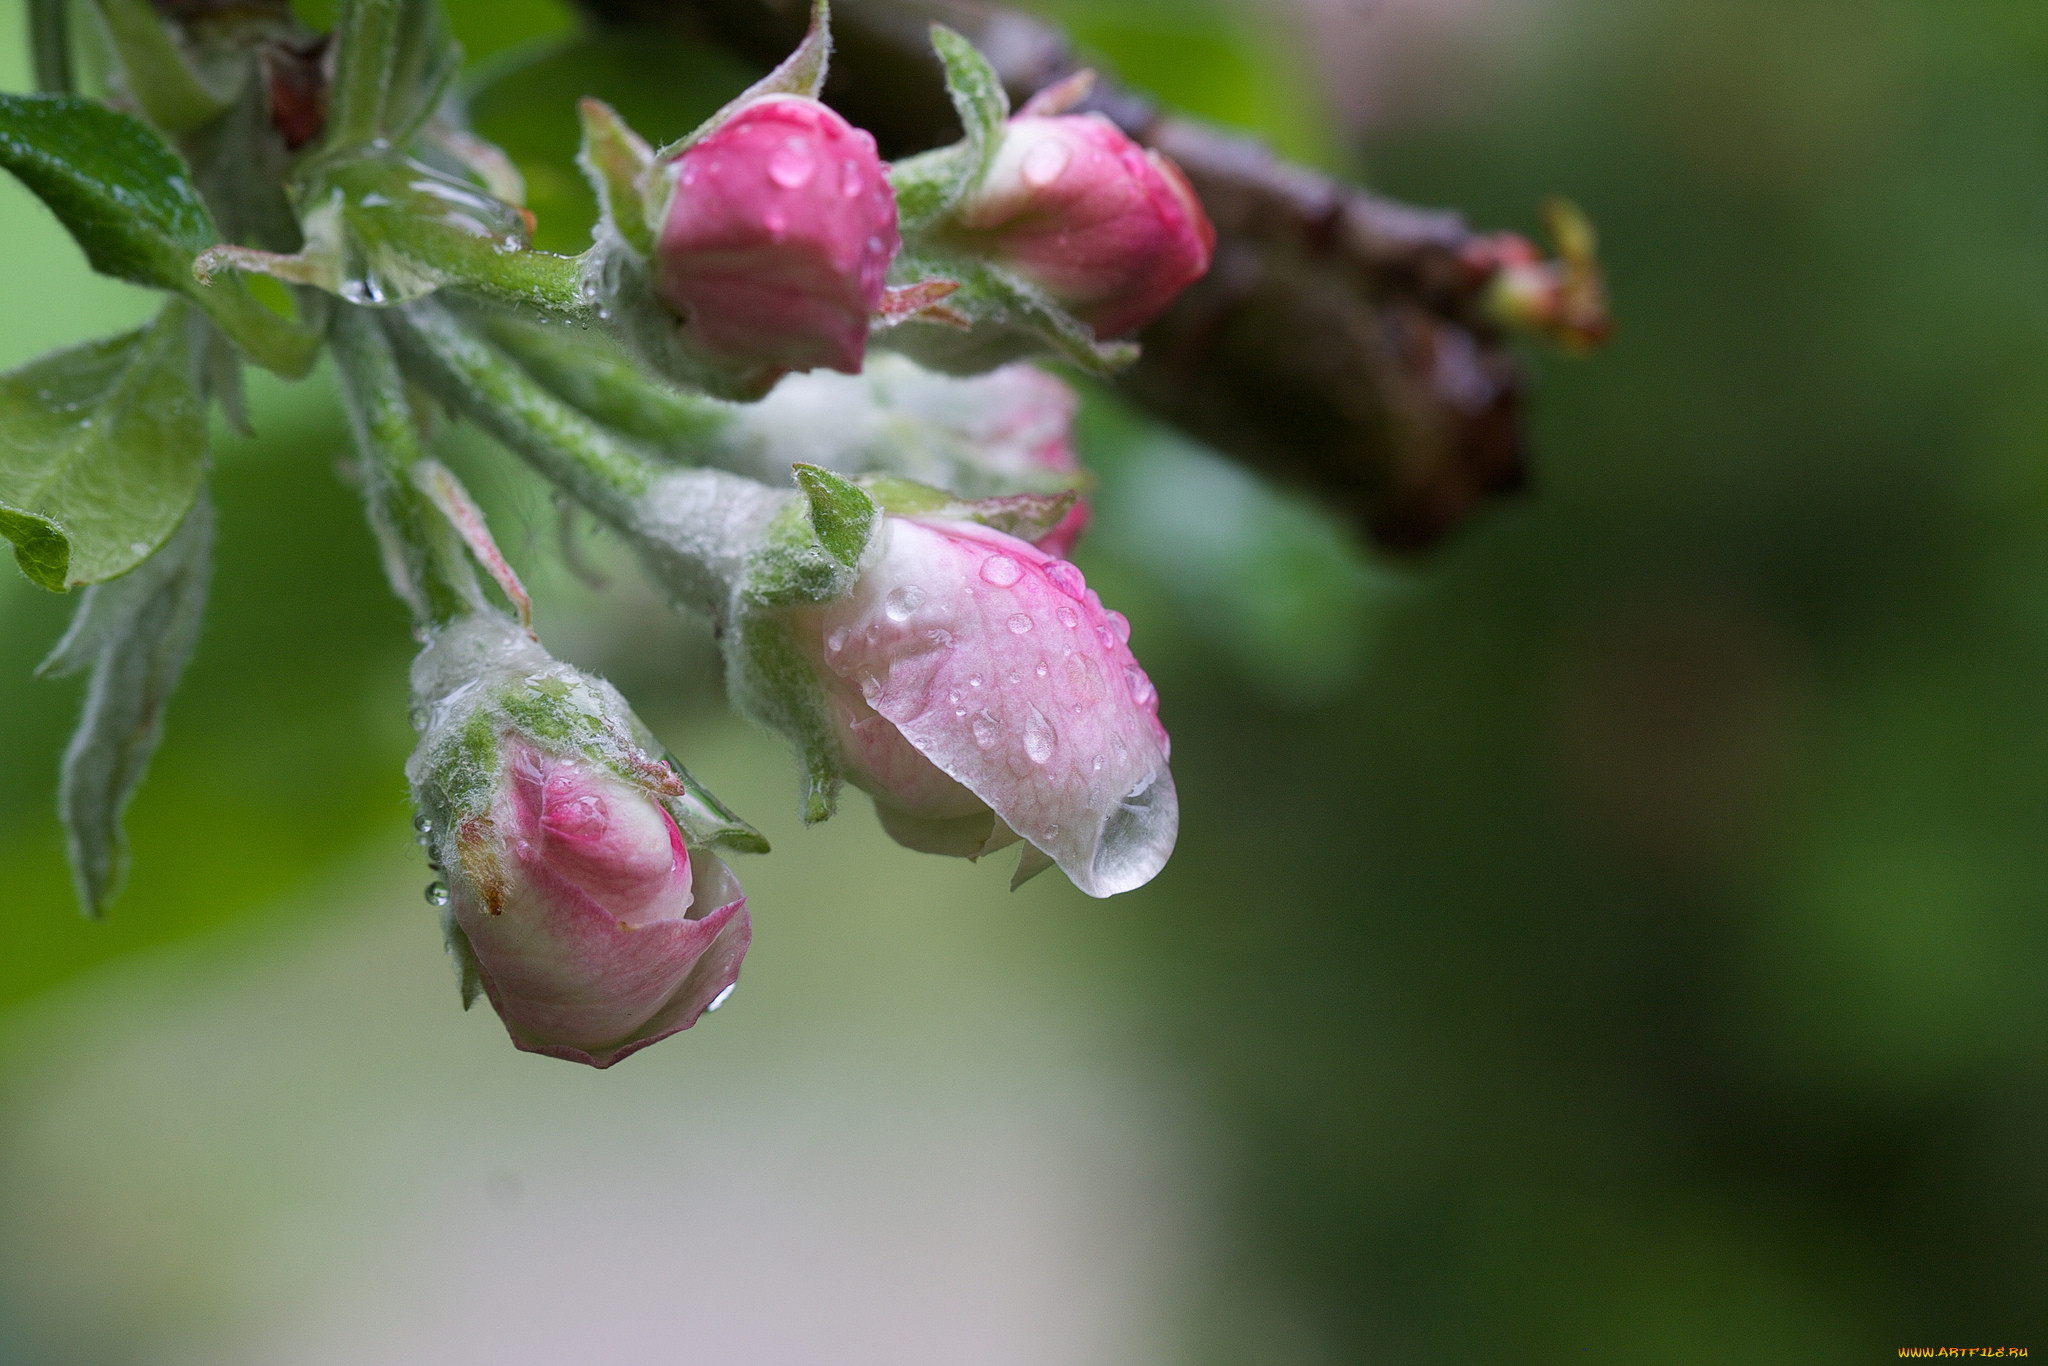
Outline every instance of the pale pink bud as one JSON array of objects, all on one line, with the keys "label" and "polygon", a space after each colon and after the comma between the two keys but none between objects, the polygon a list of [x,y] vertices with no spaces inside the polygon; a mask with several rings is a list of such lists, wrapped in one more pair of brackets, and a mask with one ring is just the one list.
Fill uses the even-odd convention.
[{"label": "pale pink bud", "polygon": [[512,735],[503,741],[499,787],[487,812],[462,819],[452,833],[455,858],[449,869],[454,918],[474,953],[485,990],[518,1048],[602,1067],[690,1025],[733,984],[752,934],[743,896],[729,869],[705,852],[694,863],[674,819],[649,791],[586,757],[548,753]]},{"label": "pale pink bud", "polygon": [[988,174],[959,210],[959,223],[976,236],[975,246],[1042,287],[1105,338],[1133,331],[1160,313],[1181,289],[1206,273],[1215,244],[1215,231],[1200,202],[1178,168],[1161,154],[1140,147],[1100,114],[1041,117],[1025,114],[1009,120]]},{"label": "pale pink bud", "polygon": [[884,522],[885,552],[846,599],[795,617],[800,639],[820,662],[851,779],[873,795],[884,824],[899,841],[928,851],[976,856],[1020,835],[1091,895],[1107,896],[1142,885],[1164,866],[1177,834],[1178,811],[1156,691],[1128,648],[1129,624],[1104,606],[1076,567],[1020,540],[978,525],[890,517]]},{"label": "pale pink bud", "polygon": [[871,315],[882,298],[887,268],[900,246],[894,200],[872,137],[814,99],[784,95],[762,98],[741,109],[679,155],[672,170],[674,190],[656,247],[655,292],[682,320],[684,342],[715,363],[778,374],[822,367],[856,374],[861,368]]}]

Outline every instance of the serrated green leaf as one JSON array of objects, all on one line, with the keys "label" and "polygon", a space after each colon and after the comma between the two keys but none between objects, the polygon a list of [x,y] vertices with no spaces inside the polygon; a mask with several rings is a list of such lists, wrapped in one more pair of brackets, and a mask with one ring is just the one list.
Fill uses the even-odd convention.
[{"label": "serrated green leaf", "polygon": [[[51,354],[0,378],[0,515],[0,531],[15,543],[17,562],[30,578],[53,591],[110,579],[130,571],[165,542],[198,496],[208,449],[203,407],[194,383],[188,310],[173,303],[148,327],[126,335]],[[62,556],[52,538],[62,538]]]},{"label": "serrated green leaf", "polygon": [[880,517],[875,502],[864,490],[844,477],[818,466],[800,463],[794,466],[796,481],[808,500],[812,526],[820,544],[838,561],[849,568],[857,566],[868,546]]},{"label": "serrated green leaf", "polygon": [[44,201],[80,245],[95,271],[132,282],[186,295],[258,363],[293,378],[305,375],[318,355],[319,336],[268,312],[238,280],[207,288],[192,276],[194,258],[218,239],[214,223],[177,154],[146,123],[94,101],[73,96],[0,94],[0,162]]},{"label": "serrated green leaf", "polygon": [[64,756],[59,801],[80,902],[87,915],[98,919],[121,888],[127,859],[121,817],[160,739],[165,706],[187,663],[201,625],[209,575],[213,530],[212,508],[202,493],[164,548],[128,577],[90,588],[82,597],[71,628],[38,672],[59,676],[89,669],[91,673],[79,726]]}]

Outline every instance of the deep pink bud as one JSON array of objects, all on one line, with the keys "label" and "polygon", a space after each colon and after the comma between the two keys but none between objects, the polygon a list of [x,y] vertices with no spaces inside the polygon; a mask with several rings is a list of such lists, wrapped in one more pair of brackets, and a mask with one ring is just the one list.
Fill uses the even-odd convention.
[{"label": "deep pink bud", "polygon": [[1128,648],[1129,624],[1087,588],[1079,569],[1022,541],[975,524],[889,518],[884,553],[846,599],[795,618],[801,642],[820,662],[851,779],[873,795],[884,824],[900,842],[932,852],[977,856],[1021,835],[1090,895],[1107,896],[1142,885],[1164,866],[1177,834],[1178,810],[1156,692]]},{"label": "deep pink bud", "polygon": [[752,933],[743,895],[728,869],[708,853],[693,861],[675,821],[651,793],[584,756],[550,754],[513,735],[503,741],[500,782],[488,812],[463,819],[453,832],[452,911],[475,956],[485,990],[519,1048],[602,1067],[690,1025],[734,982]]},{"label": "deep pink bud", "polygon": [[1043,117],[1026,114],[1010,119],[988,174],[959,210],[959,222],[978,238],[974,245],[1042,287],[1106,339],[1133,331],[1160,313],[1180,290],[1207,272],[1216,236],[1202,205],[1178,168],[1161,154],[1140,147],[1100,114]]},{"label": "deep pink bud", "polygon": [[827,368],[856,374],[861,368],[871,315],[882,297],[887,269],[900,246],[894,198],[871,137],[816,100],[782,94],[756,100],[679,155],[672,170],[674,190],[657,242],[655,292],[683,321],[682,338],[713,363],[763,372],[772,380],[783,372]]}]

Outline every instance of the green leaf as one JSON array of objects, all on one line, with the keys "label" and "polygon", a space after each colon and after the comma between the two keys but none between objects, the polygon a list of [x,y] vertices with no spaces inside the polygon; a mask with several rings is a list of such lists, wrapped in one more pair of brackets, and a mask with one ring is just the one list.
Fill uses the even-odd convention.
[{"label": "green leaf", "polygon": [[598,201],[602,213],[629,246],[646,258],[655,252],[655,233],[644,198],[647,174],[654,164],[653,150],[611,107],[598,100],[586,97],[578,102],[583,141],[576,158]]},{"label": "green leaf", "polygon": [[842,476],[818,466],[800,463],[794,466],[795,479],[808,500],[812,526],[820,544],[839,562],[851,569],[859,563],[868,546],[880,516],[876,504],[863,489]]},{"label": "green leaf", "polygon": [[360,155],[323,163],[301,196],[300,211],[307,245],[290,256],[230,244],[207,249],[193,264],[200,279],[210,282],[223,270],[248,271],[320,289],[357,304],[380,306],[407,302],[448,286],[464,287],[497,299],[571,313],[583,307],[577,260],[532,250],[520,211],[466,179],[441,171],[380,144]]},{"label": "green leaf", "polygon": [[948,92],[960,119],[967,142],[976,157],[971,179],[978,181],[994,153],[1010,111],[1008,96],[998,72],[970,41],[956,31],[941,24],[931,25],[931,42],[943,68]]},{"label": "green leaf", "polygon": [[319,336],[266,310],[239,281],[208,289],[191,273],[196,255],[217,241],[215,226],[182,161],[144,122],[94,101],[71,96],[0,94],[0,162],[44,201],[80,245],[95,270],[120,279],[186,295],[257,362],[291,378],[305,375],[318,355]]},{"label": "green leaf", "polygon": [[708,135],[739,110],[760,99],[778,95],[792,95],[815,99],[821,96],[827,74],[831,49],[829,0],[812,0],[809,27],[797,48],[774,69],[739,94],[684,137],[662,148],[656,155],[658,161],[668,162]]},{"label": "green leaf", "polygon": [[204,410],[195,387],[189,312],[173,303],[148,327],[126,335],[51,354],[0,378],[0,531],[15,543],[17,563],[32,580],[54,591],[113,578],[131,570],[163,545],[198,495],[208,447]]},{"label": "green leaf", "polygon": [[160,739],[165,706],[189,659],[202,620],[210,570],[214,515],[202,493],[164,549],[127,577],[89,589],[81,598],[72,626],[38,672],[61,676],[90,668],[91,674],[79,726],[64,756],[59,801],[80,902],[87,915],[98,919],[118,893],[125,874],[126,845],[120,819]]},{"label": "green leaf", "polygon": [[225,113],[232,101],[206,86],[187,61],[162,14],[149,0],[95,0],[103,32],[120,67],[121,83],[154,125],[176,135],[196,128]]}]

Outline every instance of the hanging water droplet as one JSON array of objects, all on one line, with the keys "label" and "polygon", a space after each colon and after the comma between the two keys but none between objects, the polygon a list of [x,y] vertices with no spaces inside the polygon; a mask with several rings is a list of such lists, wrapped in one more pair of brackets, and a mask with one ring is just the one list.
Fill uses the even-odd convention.
[{"label": "hanging water droplet", "polygon": [[1077,567],[1065,560],[1056,560],[1047,565],[1045,572],[1048,579],[1066,595],[1078,601],[1082,599],[1086,589],[1085,578]]},{"label": "hanging water droplet", "polygon": [[1057,180],[1069,165],[1072,154],[1070,149],[1063,141],[1049,139],[1038,143],[1025,153],[1020,170],[1023,179],[1031,188],[1043,189]]},{"label": "hanging water droplet", "polygon": [[1017,583],[1022,576],[1022,569],[1015,560],[1007,556],[998,554],[985,560],[980,569],[980,577],[989,584],[999,587],[1007,587]]},{"label": "hanging water droplet", "polygon": [[1034,763],[1045,764],[1052,758],[1057,742],[1057,733],[1049,720],[1036,707],[1032,707],[1026,719],[1024,733],[1024,746],[1026,754]]},{"label": "hanging water droplet", "polygon": [[446,885],[438,881],[433,881],[428,884],[425,890],[425,898],[428,903],[437,907],[447,905],[450,899],[450,894]]},{"label": "hanging water droplet", "polygon": [[989,711],[984,709],[972,721],[972,732],[977,745],[984,750],[994,747],[1000,737],[1001,725],[997,718]]},{"label": "hanging water droplet", "polygon": [[884,610],[889,619],[899,623],[908,619],[926,600],[926,592],[915,585],[905,585],[894,589],[884,599]]},{"label": "hanging water droplet", "polygon": [[1072,607],[1062,604],[1056,610],[1055,614],[1061,625],[1069,629],[1077,629],[1079,622],[1079,615]]},{"label": "hanging water droplet", "polygon": [[423,843],[430,839],[433,833],[434,827],[430,818],[423,813],[415,815],[412,824],[417,838]]},{"label": "hanging water droplet", "polygon": [[791,138],[770,157],[767,170],[768,176],[776,185],[789,190],[799,189],[810,182],[816,174],[817,166],[801,139]]},{"label": "hanging water droplet", "polygon": [[1028,634],[1033,628],[1032,618],[1026,613],[1019,612],[1010,616],[1007,622],[1008,627],[1011,632],[1018,635]]},{"label": "hanging water droplet", "polygon": [[731,998],[736,989],[737,983],[733,982],[724,987],[712,1000],[706,1007],[706,1013],[716,1012]]},{"label": "hanging water droplet", "polygon": [[1120,644],[1128,644],[1131,637],[1131,628],[1128,619],[1120,612],[1112,610],[1107,613],[1108,622],[1115,633]]}]

